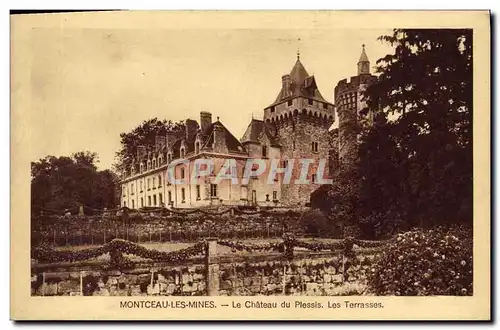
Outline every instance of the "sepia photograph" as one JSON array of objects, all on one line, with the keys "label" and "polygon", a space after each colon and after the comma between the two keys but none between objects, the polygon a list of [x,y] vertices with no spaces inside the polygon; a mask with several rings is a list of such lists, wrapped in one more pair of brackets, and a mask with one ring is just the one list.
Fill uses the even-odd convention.
[{"label": "sepia photograph", "polygon": [[[70,295],[67,305],[85,295],[90,304],[105,303],[107,297],[119,297],[112,306],[121,311],[148,308],[236,308],[238,304],[248,312],[287,307],[299,309],[388,309],[383,297],[449,297],[465,299],[477,296],[477,220],[483,224],[481,237],[489,237],[489,219],[475,216],[475,173],[477,144],[473,128],[478,112],[475,86],[477,31],[469,26],[435,28],[399,25],[375,27],[361,24],[330,28],[320,27],[316,20],[336,21],[315,11],[303,15],[314,22],[307,28],[294,28],[288,24],[274,28],[265,24],[287,16],[291,21],[300,14],[282,12],[280,17],[266,16],[262,27],[165,27],[105,24],[78,28],[78,14],[38,14],[54,20],[55,24],[30,28],[21,41],[30,48],[13,48],[12,56],[28,56],[29,112],[12,130],[23,131],[22,137],[30,146],[13,150],[29,161],[29,174],[24,163],[14,175],[23,176],[26,231],[22,233],[29,251],[29,276],[12,279],[31,289],[29,295],[42,305]],[[325,300],[290,300],[291,306],[269,298],[329,297]],[[483,284],[489,285],[489,264],[481,264]],[[254,297],[221,303],[213,297]],[[212,14],[184,12],[195,21]],[[206,299],[170,301],[167,297],[202,297]],[[489,121],[489,104],[479,114]],[[162,12],[151,13],[151,21],[161,20]],[[13,121],[22,116],[13,103]],[[27,24],[27,17],[11,18]],[[27,263],[13,254],[13,262]],[[488,21],[488,13],[476,17]]]}]

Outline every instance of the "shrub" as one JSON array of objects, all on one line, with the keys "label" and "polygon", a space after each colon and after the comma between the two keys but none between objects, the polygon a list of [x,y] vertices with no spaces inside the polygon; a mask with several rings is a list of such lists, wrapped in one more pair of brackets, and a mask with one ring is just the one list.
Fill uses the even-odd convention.
[{"label": "shrub", "polygon": [[317,209],[311,209],[304,212],[301,217],[299,221],[301,227],[305,233],[310,234],[314,236],[326,236],[330,234],[332,230],[331,225],[330,227],[330,222],[327,217],[323,213],[323,212]]},{"label": "shrub", "polygon": [[368,277],[369,290],[378,295],[399,295],[403,296],[422,295],[472,295],[472,282],[473,278],[472,259],[472,232],[463,228],[448,229],[441,228],[425,231],[420,229],[407,232],[398,235],[390,242],[381,256],[374,265]]}]

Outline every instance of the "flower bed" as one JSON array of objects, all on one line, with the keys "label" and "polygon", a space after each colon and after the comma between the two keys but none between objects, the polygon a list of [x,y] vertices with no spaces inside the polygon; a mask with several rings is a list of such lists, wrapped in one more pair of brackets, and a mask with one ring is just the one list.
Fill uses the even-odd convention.
[{"label": "flower bed", "polygon": [[472,263],[472,232],[462,228],[449,230],[441,228],[427,231],[421,230],[415,230],[400,234],[389,244],[373,267],[368,283],[372,292],[378,295],[395,295],[399,296],[418,295],[472,295],[473,272]]}]

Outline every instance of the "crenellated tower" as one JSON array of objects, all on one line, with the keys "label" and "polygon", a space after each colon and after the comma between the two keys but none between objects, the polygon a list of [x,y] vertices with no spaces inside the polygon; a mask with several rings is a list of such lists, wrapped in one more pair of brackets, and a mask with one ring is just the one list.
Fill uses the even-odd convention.
[{"label": "crenellated tower", "polygon": [[[300,54],[297,54],[297,59],[290,73],[282,76],[281,89],[275,101],[264,109],[264,122],[275,129],[275,137],[281,147],[282,168],[286,166],[290,160],[294,158],[294,173],[293,178],[298,179],[300,171],[299,160],[304,158],[313,159],[315,163],[311,168],[308,177],[311,184],[285,184],[281,186],[281,194],[283,202],[290,205],[304,204],[303,200],[309,200],[310,193],[319,187],[317,173],[317,166],[320,159],[328,161],[329,157],[329,129],[334,121],[334,105],[323,98],[319,90],[314,76],[308,74],[300,59]],[[326,165],[324,178],[328,177],[328,163]]]},{"label": "crenellated tower", "polygon": [[363,97],[364,92],[368,86],[376,81],[378,78],[370,73],[370,63],[367,55],[365,51],[365,45],[362,45],[362,52],[357,64],[357,76],[352,76],[349,81],[346,79],[340,80],[335,88],[334,93],[335,105],[339,121],[338,136],[339,164],[348,164],[356,161],[358,150],[358,135],[361,121],[363,120],[370,126],[373,119],[372,113],[364,114],[360,112],[366,107],[366,103]]}]

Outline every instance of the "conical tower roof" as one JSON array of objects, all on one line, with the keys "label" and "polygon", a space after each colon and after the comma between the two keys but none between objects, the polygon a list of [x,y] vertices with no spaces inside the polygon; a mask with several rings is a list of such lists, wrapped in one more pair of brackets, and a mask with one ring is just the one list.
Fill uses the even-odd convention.
[{"label": "conical tower roof", "polygon": [[363,62],[369,62],[369,60],[365,51],[365,46],[363,43],[362,48],[362,52],[359,59],[358,63]]},{"label": "conical tower roof", "polygon": [[323,102],[328,103],[330,102],[326,101],[318,90],[314,76],[309,75],[309,74],[301,62],[299,54],[297,54],[297,59],[292,69],[289,74],[291,82],[291,89],[289,93],[286,93],[283,86],[273,104],[279,103],[286,99],[292,98],[300,96],[314,99]]}]

